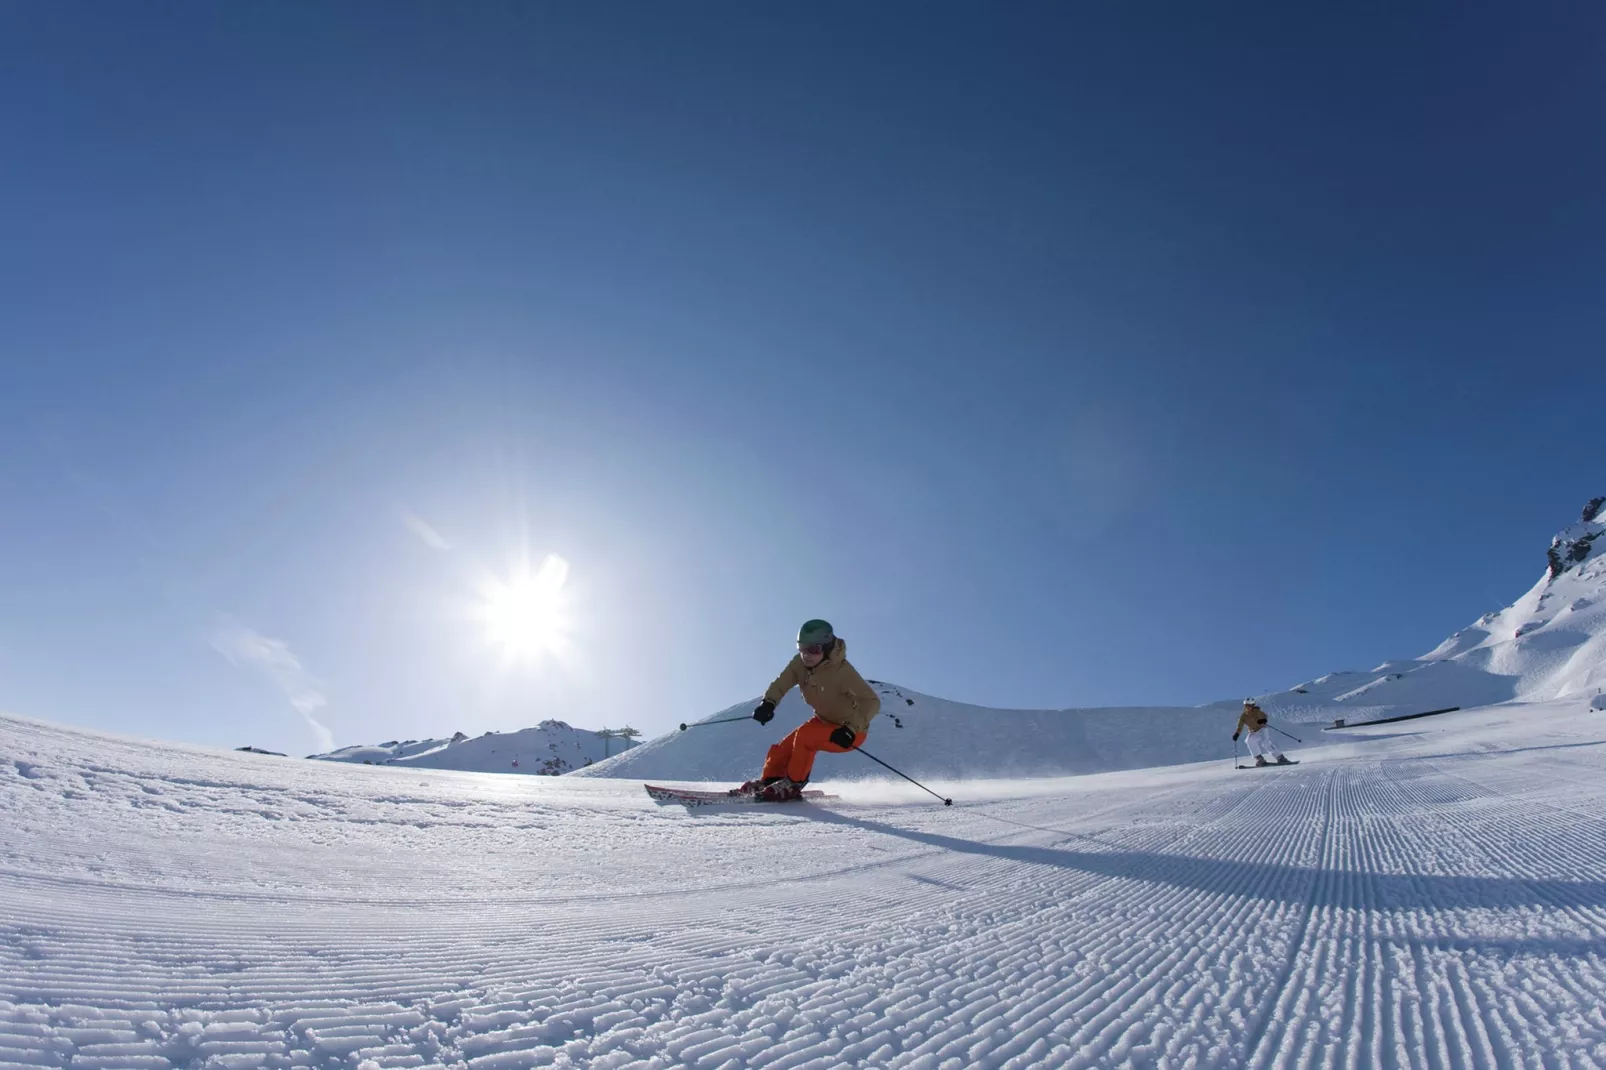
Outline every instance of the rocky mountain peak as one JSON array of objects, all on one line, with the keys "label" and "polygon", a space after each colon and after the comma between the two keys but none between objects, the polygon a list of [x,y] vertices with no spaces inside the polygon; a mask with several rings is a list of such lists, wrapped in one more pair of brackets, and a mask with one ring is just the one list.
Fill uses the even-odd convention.
[{"label": "rocky mountain peak", "polygon": [[1606,525],[1601,520],[1606,497],[1591,498],[1584,508],[1580,520],[1556,535],[1547,551],[1550,578],[1554,579],[1570,569],[1582,564],[1592,556],[1597,540],[1606,529]]}]

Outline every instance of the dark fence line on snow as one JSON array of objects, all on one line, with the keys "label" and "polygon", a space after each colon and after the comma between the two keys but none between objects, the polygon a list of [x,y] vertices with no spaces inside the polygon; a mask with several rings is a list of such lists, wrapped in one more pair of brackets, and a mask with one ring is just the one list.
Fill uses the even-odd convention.
[{"label": "dark fence line on snow", "polygon": [[1403,721],[1445,713],[1459,711],[1462,707],[1448,707],[1442,709],[1359,722],[1349,723],[1342,719],[1336,719],[1333,725],[1323,727],[1323,731],[1352,727],[1357,727],[1384,724]]}]

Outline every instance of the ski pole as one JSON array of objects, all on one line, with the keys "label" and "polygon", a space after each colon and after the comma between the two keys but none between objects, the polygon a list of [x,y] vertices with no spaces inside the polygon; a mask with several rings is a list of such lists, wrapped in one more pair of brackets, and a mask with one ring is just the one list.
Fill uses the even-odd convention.
[{"label": "ski pole", "polygon": [[1284,731],[1273,726],[1267,725],[1283,735],[1298,742],[1304,742],[1298,737],[1294,736],[1290,733]]},{"label": "ski pole", "polygon": [[753,720],[750,714],[748,716],[718,720],[689,725],[683,722],[679,726],[680,731],[684,731],[691,727],[700,727],[728,723]]},{"label": "ski pole", "polygon": [[891,766],[887,763],[860,748],[854,748],[862,754],[919,787],[923,790],[942,800],[946,806],[952,806],[952,799],[943,797],[912,778]]}]

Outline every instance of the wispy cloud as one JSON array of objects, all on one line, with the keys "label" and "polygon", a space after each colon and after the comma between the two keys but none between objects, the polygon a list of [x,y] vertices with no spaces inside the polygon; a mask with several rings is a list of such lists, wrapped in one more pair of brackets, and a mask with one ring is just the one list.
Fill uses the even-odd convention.
[{"label": "wispy cloud", "polygon": [[208,637],[209,644],[233,664],[254,670],[265,676],[283,691],[291,705],[304,719],[317,738],[322,752],[334,749],[333,733],[315,717],[315,712],[328,704],[316,681],[306,670],[284,641],[267,637],[230,618],[222,618]]},{"label": "wispy cloud", "polygon": [[422,518],[410,511],[401,511],[400,520],[426,545],[433,549],[441,551],[447,551],[451,549],[451,545],[444,537]]}]

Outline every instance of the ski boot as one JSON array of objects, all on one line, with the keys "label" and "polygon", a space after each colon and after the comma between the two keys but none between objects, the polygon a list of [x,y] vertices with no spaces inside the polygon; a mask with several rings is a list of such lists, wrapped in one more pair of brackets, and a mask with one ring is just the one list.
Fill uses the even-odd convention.
[{"label": "ski boot", "polygon": [[1270,764],[1263,755],[1257,755],[1255,759],[1255,767],[1264,767]]},{"label": "ski boot", "polygon": [[757,797],[763,789],[773,782],[787,778],[781,777],[771,777],[765,778],[761,777],[747,781],[738,787],[728,791],[728,795],[733,797],[742,796],[750,796]]},{"label": "ski boot", "polygon": [[1286,757],[1286,755],[1279,755],[1275,764],[1280,765],[1288,765],[1297,764]]},{"label": "ski boot", "polygon": [[779,777],[762,787],[755,797],[761,801],[770,802],[779,802],[792,801],[801,797],[802,790],[807,781],[793,781],[785,777]]}]

